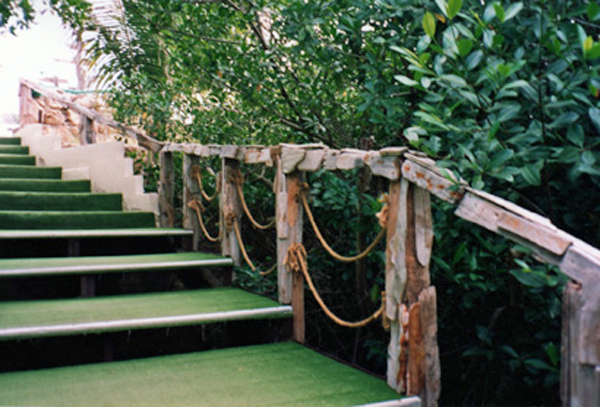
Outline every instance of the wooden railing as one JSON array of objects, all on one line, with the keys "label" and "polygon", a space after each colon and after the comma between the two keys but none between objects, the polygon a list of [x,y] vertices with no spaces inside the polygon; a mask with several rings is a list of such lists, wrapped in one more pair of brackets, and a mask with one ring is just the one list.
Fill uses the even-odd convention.
[{"label": "wooden railing", "polygon": [[299,273],[291,273],[284,261],[290,247],[303,243],[303,209],[300,198],[305,173],[319,170],[338,171],[367,168],[372,174],[389,180],[385,280],[385,316],[390,322],[390,335],[387,376],[389,385],[401,392],[420,396],[426,406],[436,405],[440,392],[440,371],[437,341],[436,293],[430,279],[429,266],[433,239],[430,194],[456,206],[455,215],[531,249],[539,260],[560,267],[561,271],[572,279],[565,288],[563,307],[562,376],[561,392],[564,406],[600,406],[600,267],[600,251],[578,239],[558,229],[547,219],[491,194],[473,189],[423,155],[403,147],[393,147],[375,151],[347,149],[335,150],[320,144],[263,146],[205,145],[190,143],[160,143],[138,131],[102,118],[98,113],[84,109],[25,80],[21,85],[21,99],[25,104],[32,90],[56,100],[77,111],[89,121],[107,124],[121,130],[138,141],[142,146],[160,154],[160,221],[163,226],[174,226],[174,180],[173,153],[183,153],[183,225],[195,231],[195,245],[202,237],[190,201],[203,199],[193,174],[193,166],[201,166],[203,158],[221,159],[220,223],[222,253],[232,257],[238,266],[242,263],[239,244],[230,223],[242,220],[243,212],[234,176],[241,164],[274,166],[276,172],[275,193],[279,301],[294,307],[294,339],[304,342],[304,277]]}]

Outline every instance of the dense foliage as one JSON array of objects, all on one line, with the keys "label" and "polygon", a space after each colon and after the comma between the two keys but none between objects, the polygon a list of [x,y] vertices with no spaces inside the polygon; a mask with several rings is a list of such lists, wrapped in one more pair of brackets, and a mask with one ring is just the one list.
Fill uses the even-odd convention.
[{"label": "dense foliage", "polygon": [[[271,144],[283,141],[310,142],[321,141],[333,147],[370,147],[406,144],[425,152],[469,181],[474,187],[486,189],[551,218],[556,225],[599,247],[600,241],[599,199],[600,83],[598,63],[600,56],[600,7],[597,2],[578,0],[535,0],[524,2],[473,0],[342,0],[338,1],[200,0],[122,0],[111,17],[94,15],[86,20],[72,10],[64,15],[71,24],[86,22],[89,60],[99,74],[99,83],[114,90],[111,101],[119,119],[140,125],[159,139]],[[560,294],[564,278],[555,270],[537,265],[526,250],[457,221],[448,207],[436,204],[436,242],[433,272],[439,295],[440,337],[445,403],[480,404],[557,403],[560,336]],[[349,221],[348,209],[370,212],[380,187],[362,195],[354,182],[315,174],[314,204],[321,217],[342,230],[332,233],[332,238],[357,233],[360,228]],[[370,360],[384,353],[384,341],[377,343],[378,336],[368,332],[354,338],[367,349]],[[352,280],[353,272],[348,270],[324,277],[327,290],[346,292],[341,281]],[[330,335],[320,327],[319,338],[329,337],[334,349],[339,332]],[[0,9],[5,22],[16,1]],[[345,295],[348,310],[356,302],[351,295]],[[369,276],[369,285],[377,284],[377,276]],[[348,241],[345,250],[354,250],[354,241]]]}]

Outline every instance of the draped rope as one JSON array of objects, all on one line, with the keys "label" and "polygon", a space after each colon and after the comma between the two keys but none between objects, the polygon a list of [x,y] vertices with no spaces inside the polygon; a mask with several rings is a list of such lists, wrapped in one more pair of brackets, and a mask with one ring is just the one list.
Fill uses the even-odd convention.
[{"label": "draped rope", "polygon": [[327,242],[323,236],[314,218],[314,216],[310,208],[306,195],[307,186],[306,183],[300,194],[303,206],[314,231],[319,241],[329,254],[336,259],[343,262],[355,262],[362,259],[372,252],[379,242],[385,237],[387,228],[383,227],[373,242],[362,252],[353,256],[344,256],[334,251],[332,247]]},{"label": "draped rope", "polygon": [[216,175],[216,185],[215,190],[212,196],[207,193],[204,189],[202,181],[202,174],[201,176],[202,171],[199,165],[194,165],[192,168],[192,177],[196,179],[199,188],[202,196],[207,202],[211,202],[216,199],[221,191],[221,187],[222,181],[219,171]]},{"label": "draped rope", "polygon": [[357,321],[347,321],[334,314],[325,303],[319,294],[313,282],[308,270],[307,257],[307,253],[305,247],[301,244],[293,244],[288,249],[284,261],[289,270],[303,274],[313,296],[327,316],[339,325],[350,328],[358,328],[366,325],[383,315],[386,299],[385,292],[382,292],[382,304],[376,311],[367,318]]},{"label": "draped rope", "polygon": [[193,200],[188,203],[187,206],[195,211],[198,219],[198,222],[204,235],[206,239],[214,243],[218,242],[222,240],[222,228],[219,228],[219,233],[217,237],[211,236],[206,228],[205,224],[203,220],[202,214],[205,210],[201,202],[197,200]]},{"label": "draped rope", "polygon": [[260,230],[267,230],[271,228],[275,225],[275,218],[270,223],[264,225],[257,222],[251,213],[247,205],[244,194],[243,189],[243,184],[244,180],[242,175],[239,173],[234,177],[233,182],[236,186],[239,197],[243,208],[245,213],[252,225],[256,228]]}]

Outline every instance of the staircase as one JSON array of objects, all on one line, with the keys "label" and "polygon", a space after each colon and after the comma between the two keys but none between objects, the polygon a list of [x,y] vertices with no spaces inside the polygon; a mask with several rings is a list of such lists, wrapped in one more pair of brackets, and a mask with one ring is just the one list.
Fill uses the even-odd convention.
[{"label": "staircase", "polygon": [[[59,166],[36,166],[36,160],[18,138],[0,138],[0,405],[25,406],[343,406],[363,405],[384,406],[420,406],[417,398],[402,399],[381,380],[333,360],[299,344],[287,341],[291,307],[227,285],[231,278],[232,259],[216,255],[181,250],[192,234],[188,230],[156,228],[154,212],[124,211],[120,193],[91,193],[90,180],[64,180]],[[223,275],[224,287],[208,287],[200,277],[204,269]]]}]

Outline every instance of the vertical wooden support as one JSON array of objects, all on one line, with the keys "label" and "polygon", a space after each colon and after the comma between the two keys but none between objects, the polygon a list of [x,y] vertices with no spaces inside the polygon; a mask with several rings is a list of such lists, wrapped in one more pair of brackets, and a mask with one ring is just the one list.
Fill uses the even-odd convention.
[{"label": "vertical wooden support", "polygon": [[238,222],[241,231],[241,219],[243,211],[239,195],[236,187],[234,183],[239,173],[239,161],[229,158],[222,158],[222,176],[221,203],[221,212],[224,220],[220,223],[223,228],[222,249],[222,255],[231,257],[236,266],[242,266],[242,258],[240,249],[234,229],[233,222]]},{"label": "vertical wooden support", "polygon": [[183,227],[186,229],[193,230],[194,233],[193,238],[192,250],[197,251],[201,232],[197,217],[196,211],[187,204],[196,200],[202,201],[200,188],[194,174],[194,170],[197,171],[200,166],[200,157],[194,155],[184,154],[183,159],[183,170],[182,174],[183,182]]},{"label": "vertical wooden support", "polygon": [[429,265],[433,240],[430,200],[429,192],[402,179],[401,182],[391,182],[389,196],[388,233],[386,275],[386,314],[391,322],[391,335],[388,353],[388,384],[397,391],[420,396],[424,406],[437,406],[440,390],[440,374],[439,353],[437,343],[437,317],[435,288],[430,286]]},{"label": "vertical wooden support", "polygon": [[168,228],[174,227],[175,221],[174,198],[174,171],[173,156],[171,152],[161,151],[159,159],[160,168],[159,197],[159,223],[161,227]]},{"label": "vertical wooden support", "polygon": [[94,120],[86,116],[82,115],[80,125],[79,131],[80,135],[80,141],[81,145],[85,145],[92,144],[96,143],[96,134],[95,129]]},{"label": "vertical wooden support", "polygon": [[35,107],[33,101],[32,90],[25,84],[21,83],[19,90],[19,99],[20,103],[19,110],[19,122],[21,127],[25,126],[25,125],[34,123],[38,123],[38,111]]},{"label": "vertical wooden support", "polygon": [[304,178],[303,173],[296,171],[286,175],[283,171],[280,157],[276,158],[277,166],[277,177],[275,185],[276,197],[277,235],[278,286],[280,304],[292,304],[293,310],[293,339],[302,344],[305,339],[304,290],[304,277],[300,274],[293,275],[285,266],[286,255],[290,245],[302,243],[303,225],[303,209],[300,202],[300,194]]}]

